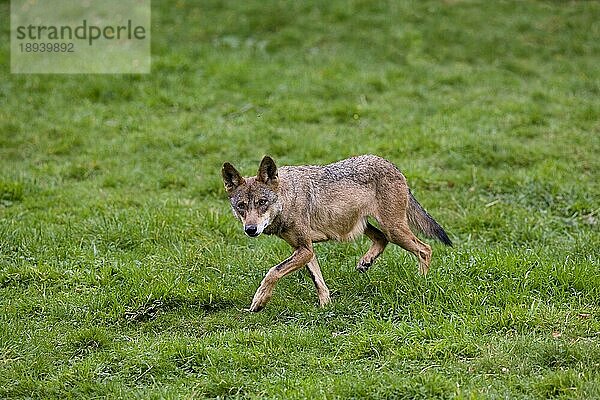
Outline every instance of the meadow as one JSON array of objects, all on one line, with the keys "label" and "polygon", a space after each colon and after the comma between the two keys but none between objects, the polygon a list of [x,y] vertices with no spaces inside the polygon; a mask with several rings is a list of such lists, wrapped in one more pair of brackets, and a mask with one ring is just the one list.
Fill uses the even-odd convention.
[{"label": "meadow", "polygon": [[[179,0],[152,4],[152,74],[140,75],[22,75],[9,73],[9,26],[2,23],[0,105],[0,398],[256,398],[491,399],[600,398],[600,32],[600,1],[255,1]],[[260,314],[246,311],[266,270],[291,254],[289,246],[276,237],[247,238],[230,210],[220,177],[221,163],[231,161],[246,175],[253,175],[263,154],[270,154],[279,165],[322,164],[369,152],[392,160],[405,174],[416,198],[447,230],[455,245],[452,249],[433,243],[432,269],[427,277],[418,276],[416,258],[392,245],[365,275],[354,270],[370,242],[316,244],[315,249],[333,301],[320,309],[312,282],[304,269],[280,281],[270,302]],[[9,2],[0,2],[1,21],[9,21]]]}]

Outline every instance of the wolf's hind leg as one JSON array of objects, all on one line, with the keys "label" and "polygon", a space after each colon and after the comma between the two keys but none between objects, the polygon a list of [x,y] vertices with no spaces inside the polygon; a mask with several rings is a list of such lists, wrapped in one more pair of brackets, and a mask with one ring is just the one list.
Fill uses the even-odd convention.
[{"label": "wolf's hind leg", "polygon": [[371,224],[368,221],[364,233],[370,238],[373,243],[365,255],[361,259],[357,265],[356,269],[360,272],[366,272],[373,263],[378,256],[383,252],[388,242],[387,238],[381,231]]},{"label": "wolf's hind leg", "polygon": [[330,293],[328,288],[325,283],[320,269],[317,260],[316,255],[315,254],[307,265],[307,268],[312,279],[315,285],[319,299],[320,306],[323,307],[330,302]]},{"label": "wolf's hind leg", "polygon": [[429,269],[429,265],[431,260],[432,250],[430,246],[417,238],[406,224],[401,224],[400,226],[391,228],[387,234],[391,242],[396,244],[415,255],[419,262],[419,273],[422,275],[426,275]]}]

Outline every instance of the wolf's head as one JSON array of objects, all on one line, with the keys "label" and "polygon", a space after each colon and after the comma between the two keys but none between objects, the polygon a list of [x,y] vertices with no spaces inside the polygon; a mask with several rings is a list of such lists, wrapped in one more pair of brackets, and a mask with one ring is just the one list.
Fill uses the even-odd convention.
[{"label": "wolf's head", "polygon": [[277,168],[272,158],[266,156],[262,159],[256,177],[243,178],[233,165],[227,162],[223,164],[222,173],[223,181],[230,200],[233,213],[243,224],[245,233],[252,237],[259,236],[281,211],[281,204],[278,195],[279,182]]}]

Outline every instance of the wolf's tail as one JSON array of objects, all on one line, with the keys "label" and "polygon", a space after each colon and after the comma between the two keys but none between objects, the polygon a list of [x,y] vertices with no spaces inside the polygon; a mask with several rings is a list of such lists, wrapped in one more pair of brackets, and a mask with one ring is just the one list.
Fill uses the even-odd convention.
[{"label": "wolf's tail", "polygon": [[409,196],[407,214],[409,225],[426,236],[438,240],[448,246],[452,246],[452,243],[445,231],[426,211],[417,201],[409,190]]}]

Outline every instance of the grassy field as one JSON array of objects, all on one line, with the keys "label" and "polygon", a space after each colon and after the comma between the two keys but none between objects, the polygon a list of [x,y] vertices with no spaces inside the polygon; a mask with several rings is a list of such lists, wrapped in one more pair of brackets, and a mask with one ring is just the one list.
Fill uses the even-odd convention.
[{"label": "grassy field", "polygon": [[[148,75],[9,75],[8,1],[0,2],[2,21],[0,107],[0,398],[361,398],[419,399],[438,398],[600,398],[600,155],[600,2],[505,1],[207,1],[153,1],[152,73]],[[392,245],[366,275],[353,269],[370,242],[317,244],[316,251],[334,302],[322,310],[306,270],[282,279],[265,311],[245,312],[266,270],[289,255],[290,248],[276,237],[247,238],[232,215],[219,177],[222,163],[229,160],[250,176],[265,153],[281,164],[322,164],[366,152],[389,158],[404,171],[416,197],[447,230],[455,243],[454,249],[435,244],[431,274],[419,277],[415,258]]]}]

